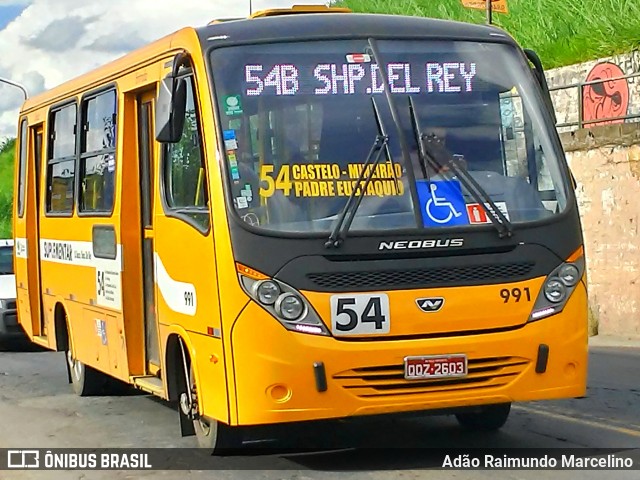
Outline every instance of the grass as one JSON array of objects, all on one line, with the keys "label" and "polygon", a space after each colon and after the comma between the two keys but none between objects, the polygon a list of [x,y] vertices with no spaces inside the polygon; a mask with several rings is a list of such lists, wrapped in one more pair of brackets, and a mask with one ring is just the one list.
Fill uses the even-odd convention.
[{"label": "grass", "polygon": [[[525,48],[533,48],[540,56],[546,69],[587,61],[631,51],[640,48],[640,1],[636,0],[507,0],[509,14],[494,13],[493,22],[513,36]],[[481,24],[485,22],[486,15],[484,10],[473,10],[463,7],[460,0],[341,0],[333,3],[340,6],[345,6],[357,12],[385,13],[449,19]]]},{"label": "grass", "polygon": [[13,202],[14,160],[15,138],[0,144],[0,238],[10,238],[12,235],[12,208]]}]

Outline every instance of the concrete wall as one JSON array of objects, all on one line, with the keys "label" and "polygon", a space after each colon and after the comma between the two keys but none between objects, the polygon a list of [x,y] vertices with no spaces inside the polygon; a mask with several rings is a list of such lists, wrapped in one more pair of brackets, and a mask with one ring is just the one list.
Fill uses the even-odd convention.
[{"label": "concrete wall", "polygon": [[598,325],[598,333],[602,335],[621,335],[640,338],[640,233],[639,229],[640,215],[640,122],[603,126],[561,134],[569,164],[578,182],[577,193],[584,231],[590,301],[591,308]]},{"label": "concrete wall", "polygon": [[[599,334],[632,336],[640,339],[640,236],[638,223],[640,219],[640,122],[640,75],[626,79],[614,78],[640,73],[640,50],[630,53],[550,70],[546,72],[564,146],[570,166],[578,182],[577,193],[585,237],[589,285],[590,305]],[[593,79],[614,79],[597,85],[578,86]],[[578,120],[598,120],[578,128]],[[639,117],[622,120],[614,118],[620,116]],[[564,90],[556,87],[572,86]]]}]

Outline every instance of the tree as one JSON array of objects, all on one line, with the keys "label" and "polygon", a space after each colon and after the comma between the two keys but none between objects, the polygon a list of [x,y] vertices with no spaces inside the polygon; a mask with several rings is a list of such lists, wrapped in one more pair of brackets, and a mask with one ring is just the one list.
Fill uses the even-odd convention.
[{"label": "tree", "polygon": [[6,138],[2,140],[0,140],[0,154],[4,154],[5,152],[9,152],[12,156],[15,148],[15,146],[16,138],[13,138],[9,137],[11,138]]}]

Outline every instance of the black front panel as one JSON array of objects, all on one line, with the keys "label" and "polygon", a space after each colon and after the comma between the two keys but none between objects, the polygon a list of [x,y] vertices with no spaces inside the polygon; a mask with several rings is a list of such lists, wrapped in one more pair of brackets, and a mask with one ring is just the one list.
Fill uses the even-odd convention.
[{"label": "black front panel", "polygon": [[[332,291],[354,290],[354,285],[357,289],[367,290],[381,288],[385,290],[409,288],[420,288],[442,286],[464,282],[471,284],[501,283],[529,278],[536,265],[535,261],[529,261],[489,264],[475,262],[470,264],[458,266],[449,266],[445,265],[435,266],[433,260],[410,261],[411,265],[407,265],[403,268],[400,263],[407,263],[387,260],[383,262],[375,262],[383,265],[387,263],[386,268],[369,270],[366,266],[368,262],[360,262],[360,266],[366,270],[356,270],[349,268],[345,271],[335,271],[331,265],[325,265],[327,271],[309,273],[304,276],[317,290]],[[292,262],[286,272],[282,272],[283,276],[287,274],[291,268],[295,269],[296,262]],[[418,267],[415,263],[425,263],[425,267]],[[484,256],[488,261],[491,257]],[[451,263],[446,261],[441,263]]]},{"label": "black front panel", "polygon": [[[583,244],[577,210],[572,209],[552,223],[525,228],[519,226],[510,239],[500,239],[493,227],[482,231],[433,235],[401,234],[370,237],[348,237],[342,247],[330,250],[324,246],[326,238],[283,238],[257,234],[248,231],[231,217],[231,231],[235,260],[302,290],[332,292],[347,291],[390,290],[494,284],[522,281],[546,275]],[[457,243],[452,240],[462,240],[462,246],[445,246]],[[399,247],[391,250],[380,245]]]},{"label": "black front panel", "polygon": [[558,258],[544,247],[533,245],[521,245],[506,253],[497,253],[477,254],[447,257],[400,258],[380,260],[367,260],[340,262],[332,261],[325,256],[299,257],[288,263],[279,273],[277,277],[283,281],[303,290],[331,292],[385,290],[395,290],[508,283],[522,281],[545,275],[559,264]]}]

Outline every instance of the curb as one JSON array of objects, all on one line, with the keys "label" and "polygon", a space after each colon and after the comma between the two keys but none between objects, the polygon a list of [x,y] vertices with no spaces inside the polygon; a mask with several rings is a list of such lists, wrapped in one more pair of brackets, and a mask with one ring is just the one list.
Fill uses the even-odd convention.
[{"label": "curb", "polygon": [[640,337],[619,336],[607,335],[598,335],[589,337],[589,347],[613,347],[640,348]]}]

